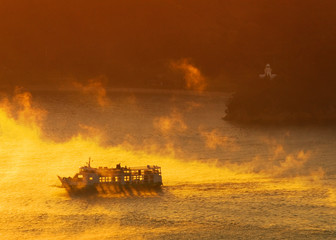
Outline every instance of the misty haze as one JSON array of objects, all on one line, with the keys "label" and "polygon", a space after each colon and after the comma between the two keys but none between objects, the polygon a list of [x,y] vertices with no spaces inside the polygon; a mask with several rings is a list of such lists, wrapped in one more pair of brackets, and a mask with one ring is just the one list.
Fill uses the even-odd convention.
[{"label": "misty haze", "polygon": [[[335,73],[336,39],[335,2],[327,0],[318,2],[312,0],[256,1],[238,0],[208,1],[198,0],[52,1],[0,1],[0,183],[0,238],[7,239],[304,239],[336,239],[336,124],[336,88]],[[105,172],[115,167],[116,172],[134,173],[121,179],[100,176],[99,190],[92,194],[76,195],[67,189],[69,180],[83,178],[83,170]],[[144,182],[145,172],[160,174],[158,189],[126,188],[120,182],[127,184]]]}]

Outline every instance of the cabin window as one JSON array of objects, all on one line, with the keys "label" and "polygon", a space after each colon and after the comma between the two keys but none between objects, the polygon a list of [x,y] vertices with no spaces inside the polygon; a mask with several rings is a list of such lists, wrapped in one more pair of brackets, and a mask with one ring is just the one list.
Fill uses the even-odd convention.
[{"label": "cabin window", "polygon": [[132,176],[132,180],[143,180],[143,176],[141,175],[135,175],[137,176]]},{"label": "cabin window", "polygon": [[119,177],[115,177],[115,182],[119,182]]},{"label": "cabin window", "polygon": [[99,180],[99,182],[111,182],[111,177],[100,177]]},{"label": "cabin window", "polygon": [[129,180],[130,182],[130,176],[124,176],[124,181],[128,182]]},{"label": "cabin window", "polygon": [[83,175],[78,175],[78,178],[81,178],[79,179],[83,178]]},{"label": "cabin window", "polygon": [[89,180],[93,180],[93,177],[89,177]]}]

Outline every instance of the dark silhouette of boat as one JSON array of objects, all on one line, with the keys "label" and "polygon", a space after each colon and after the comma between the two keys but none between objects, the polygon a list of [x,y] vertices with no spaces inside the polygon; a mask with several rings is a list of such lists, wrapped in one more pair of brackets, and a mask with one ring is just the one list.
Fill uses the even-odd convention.
[{"label": "dark silhouette of boat", "polygon": [[148,165],[143,167],[122,167],[118,163],[115,168],[101,167],[96,168],[92,167],[91,168],[90,159],[87,165],[79,168],[79,172],[74,175],[74,177],[58,177],[66,191],[70,194],[92,194],[103,193],[101,194],[118,193],[140,191],[159,190],[162,185],[161,167]]}]

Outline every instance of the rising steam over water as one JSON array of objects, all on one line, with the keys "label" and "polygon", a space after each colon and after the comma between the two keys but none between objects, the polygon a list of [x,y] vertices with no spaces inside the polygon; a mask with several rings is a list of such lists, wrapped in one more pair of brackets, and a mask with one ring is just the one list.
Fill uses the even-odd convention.
[{"label": "rising steam over water", "polygon": [[[289,127],[256,127],[236,126],[222,120],[229,94],[209,93],[175,91],[123,90],[104,91],[97,82],[91,81],[86,85],[75,85],[83,92],[38,92],[28,93],[18,89],[12,96],[4,96],[1,101],[0,116],[0,167],[1,175],[0,212],[0,237],[4,239],[72,239],[199,239],[334,239],[336,235],[336,171],[335,158],[336,130],[332,127],[295,126]],[[92,166],[113,166],[118,163],[129,166],[154,164],[162,167],[164,188],[162,192],[156,193],[148,192],[134,196],[120,195],[70,198],[60,186],[56,175],[71,176],[86,162],[90,156],[93,160]]]}]

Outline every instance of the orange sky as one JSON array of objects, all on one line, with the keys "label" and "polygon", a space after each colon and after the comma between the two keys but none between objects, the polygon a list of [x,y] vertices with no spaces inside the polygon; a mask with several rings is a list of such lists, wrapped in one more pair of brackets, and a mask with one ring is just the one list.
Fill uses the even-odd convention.
[{"label": "orange sky", "polygon": [[58,86],[60,82],[64,83],[69,77],[82,81],[105,74],[111,87],[129,86],[134,87],[154,87],[163,85],[170,88],[177,88],[181,87],[176,79],[184,77],[171,70],[170,62],[188,58],[207,78],[209,89],[223,89],[244,83],[244,79],[256,76],[263,70],[265,63],[269,62],[277,72],[284,76],[296,74],[297,65],[311,76],[323,72],[328,76],[332,74],[331,69],[335,69],[334,53],[336,52],[335,41],[336,31],[335,16],[336,2],[329,0],[321,2],[309,0],[288,0],[278,1],[260,0],[256,1],[240,0],[207,1],[201,0],[135,0],[113,1],[109,0],[93,1],[60,1],[37,0],[33,1],[11,0],[0,0],[0,79],[3,88],[8,85],[23,85],[28,88]]}]

